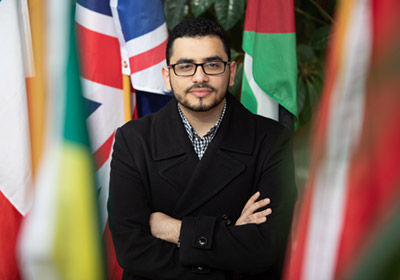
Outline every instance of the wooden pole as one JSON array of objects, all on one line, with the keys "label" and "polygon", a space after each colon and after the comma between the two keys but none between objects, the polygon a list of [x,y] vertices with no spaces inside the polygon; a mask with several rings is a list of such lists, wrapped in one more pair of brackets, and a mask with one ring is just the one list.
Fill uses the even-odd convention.
[{"label": "wooden pole", "polygon": [[124,103],[124,110],[125,122],[127,122],[131,120],[132,118],[132,108],[131,89],[130,76],[128,75],[123,75],[123,83]]}]

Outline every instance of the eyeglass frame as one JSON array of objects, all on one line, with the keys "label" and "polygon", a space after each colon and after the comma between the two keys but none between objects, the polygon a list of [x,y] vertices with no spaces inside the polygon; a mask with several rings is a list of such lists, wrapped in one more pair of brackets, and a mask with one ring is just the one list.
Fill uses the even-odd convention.
[{"label": "eyeglass frame", "polygon": [[[201,66],[202,69],[204,74],[213,76],[214,75],[219,75],[225,73],[226,69],[226,65],[230,65],[231,63],[231,61],[207,61],[202,63],[186,62],[181,62],[173,64],[168,65],[167,68],[170,69],[172,68],[174,72],[175,75],[181,77],[190,77],[195,75],[199,66]],[[208,63],[212,63],[210,62],[221,62],[224,64],[224,68],[222,72],[213,74],[207,74],[204,68],[204,64]],[[191,64],[195,65],[195,69],[193,74],[189,75],[181,75],[177,74],[175,70],[175,66],[179,64]]]}]

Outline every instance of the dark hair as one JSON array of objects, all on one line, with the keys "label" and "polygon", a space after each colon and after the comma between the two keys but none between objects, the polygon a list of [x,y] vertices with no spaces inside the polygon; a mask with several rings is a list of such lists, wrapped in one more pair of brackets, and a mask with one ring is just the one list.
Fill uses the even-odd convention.
[{"label": "dark hair", "polygon": [[223,45],[229,61],[231,59],[230,52],[230,46],[229,41],[225,33],[219,25],[213,21],[205,18],[190,18],[180,23],[173,28],[169,36],[166,48],[166,61],[169,66],[170,62],[170,57],[172,54],[172,47],[175,39],[184,37],[188,37],[192,38],[196,37],[215,36],[221,39]]}]

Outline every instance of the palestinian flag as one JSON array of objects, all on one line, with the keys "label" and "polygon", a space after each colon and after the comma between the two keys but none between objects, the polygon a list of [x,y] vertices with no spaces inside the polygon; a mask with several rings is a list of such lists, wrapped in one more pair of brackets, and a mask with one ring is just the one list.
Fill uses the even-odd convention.
[{"label": "palestinian flag", "polygon": [[295,116],[295,129],[297,126],[297,68],[296,47],[294,5],[294,0],[249,0],[247,5],[243,39],[243,49],[245,53],[243,82],[241,96],[241,101],[247,109],[253,112],[279,121],[279,104]]},{"label": "palestinian flag", "polygon": [[49,96],[48,125],[44,155],[39,167],[35,186],[34,203],[31,211],[26,218],[23,225],[20,246],[20,263],[25,279],[91,279],[96,280],[105,278],[105,264],[103,259],[104,255],[101,238],[102,232],[100,225],[97,197],[94,175],[94,165],[86,125],[87,110],[81,91],[79,72],[74,30],[74,15],[75,3],[70,1],[60,2],[48,1],[46,5],[45,20],[51,28],[43,32],[46,38],[48,54],[46,60],[48,67],[46,79]]}]

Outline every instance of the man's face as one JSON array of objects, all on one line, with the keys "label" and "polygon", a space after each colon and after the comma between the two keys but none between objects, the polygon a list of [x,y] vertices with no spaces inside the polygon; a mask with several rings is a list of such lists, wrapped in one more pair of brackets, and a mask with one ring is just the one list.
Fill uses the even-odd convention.
[{"label": "man's face", "polygon": [[[216,75],[208,75],[204,73],[202,67],[198,66],[194,76],[182,77],[175,75],[173,69],[163,68],[163,74],[164,80],[167,90],[173,91],[176,98],[179,103],[186,108],[198,112],[204,112],[216,107],[222,102],[229,86],[234,85],[234,80],[236,68],[235,62],[231,62],[231,64],[227,65],[224,73]],[[170,58],[170,64],[174,64],[182,62],[186,62],[201,63],[213,61],[227,61],[228,57],[224,50],[223,43],[218,37],[210,36],[192,38],[186,37],[176,39],[172,46],[172,54]]]}]

